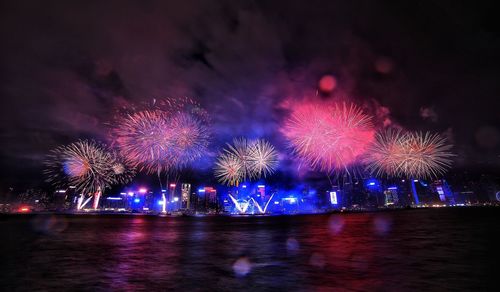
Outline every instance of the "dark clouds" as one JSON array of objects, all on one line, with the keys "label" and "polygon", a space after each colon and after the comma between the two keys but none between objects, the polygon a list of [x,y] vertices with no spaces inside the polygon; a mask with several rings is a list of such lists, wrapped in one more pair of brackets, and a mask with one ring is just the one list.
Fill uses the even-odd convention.
[{"label": "dark clouds", "polygon": [[1,13],[2,61],[1,92],[2,181],[6,183],[22,178],[37,179],[41,157],[54,146],[84,137],[105,138],[107,133],[101,123],[108,120],[113,108],[127,102],[142,101],[154,97],[186,95],[196,97],[212,113],[217,134],[214,149],[234,136],[263,137],[270,139],[282,148],[284,143],[277,129],[283,113],[279,105],[284,99],[315,95],[317,82],[325,74],[332,74],[337,82],[334,92],[335,96],[348,96],[362,104],[385,123],[418,130],[432,130],[452,134],[459,158],[457,164],[464,167],[499,166],[499,145],[487,140],[489,133],[500,130],[498,110],[500,88],[497,80],[499,36],[494,30],[493,11],[485,2],[479,7],[447,1],[421,1],[414,3],[383,3],[379,1],[173,1],[169,4],[165,1],[14,1],[3,3]]}]

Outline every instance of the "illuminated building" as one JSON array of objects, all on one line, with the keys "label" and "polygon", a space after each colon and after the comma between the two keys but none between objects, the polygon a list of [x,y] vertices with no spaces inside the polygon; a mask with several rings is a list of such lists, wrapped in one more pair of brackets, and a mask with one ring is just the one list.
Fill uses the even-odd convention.
[{"label": "illuminated building", "polygon": [[330,191],[329,194],[329,200],[331,205],[336,206],[337,206],[339,202],[338,201],[337,191]]},{"label": "illuminated building", "polygon": [[436,196],[436,192],[432,185],[421,179],[412,179],[410,181],[414,198],[414,202],[416,205],[421,204],[435,204],[441,202],[438,196]]},{"label": "illuminated building", "polygon": [[[372,178],[369,179],[365,181],[366,190],[368,194],[367,201],[367,206],[370,207],[375,207],[375,208],[383,205],[385,200],[385,198],[382,192],[382,188],[381,183],[379,180]],[[362,203],[361,206],[363,205]]]},{"label": "illuminated building", "polygon": [[190,209],[191,184],[185,183],[184,182],[181,186],[181,209]]},{"label": "illuminated building", "polygon": [[169,183],[168,196],[168,202],[172,202],[174,197],[175,197],[176,187],[177,185],[175,183],[171,183],[170,185]]},{"label": "illuminated building", "polygon": [[206,199],[206,191],[204,187],[200,187],[197,192],[197,196],[196,201],[197,199],[196,207],[195,211],[206,211],[206,203],[205,205]]},{"label": "illuminated building", "polygon": [[267,201],[267,199],[265,189],[265,185],[258,185],[257,188],[257,193],[256,195],[259,199],[260,203]]},{"label": "illuminated building", "polygon": [[289,214],[298,213],[299,209],[299,202],[298,198],[290,196],[291,197],[285,197],[281,199],[281,204],[283,212]]},{"label": "illuminated building", "polygon": [[388,206],[396,206],[400,203],[399,202],[398,190],[396,186],[390,186],[392,187],[388,187],[384,192],[385,197],[385,201],[384,205],[387,207]]},{"label": "illuminated building", "polygon": [[210,212],[214,211],[218,211],[218,206],[217,193],[215,188],[211,187],[202,187],[198,188],[198,202],[196,210],[199,211]]},{"label": "illuminated building", "polygon": [[438,179],[440,180],[435,180],[432,184],[432,186],[437,194],[441,202],[445,202],[449,204],[455,204],[455,200],[453,194],[453,193],[447,182],[443,179]]},{"label": "illuminated building", "polygon": [[181,207],[181,201],[179,197],[176,193],[177,184],[173,183],[169,183],[168,199],[167,203],[168,207],[168,211],[170,212],[174,212],[179,211],[179,210]]},{"label": "illuminated building", "polygon": [[205,197],[205,210],[208,211],[218,211],[217,193],[215,189],[212,187],[205,187],[205,193],[204,191]]},{"label": "illuminated building", "polygon": [[199,197],[196,192],[191,192],[190,199],[190,207],[189,209],[193,211],[197,211],[199,207]]}]

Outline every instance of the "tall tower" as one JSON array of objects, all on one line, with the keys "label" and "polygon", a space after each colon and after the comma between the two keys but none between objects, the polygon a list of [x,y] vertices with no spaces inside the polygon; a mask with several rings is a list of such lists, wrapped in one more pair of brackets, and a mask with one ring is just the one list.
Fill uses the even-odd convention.
[{"label": "tall tower", "polygon": [[185,183],[184,182],[181,186],[181,208],[184,209],[190,209],[190,198],[191,188],[191,184]]},{"label": "tall tower", "polygon": [[170,183],[169,186],[168,198],[168,202],[167,203],[169,207],[169,211],[176,211],[179,209],[178,204],[178,196],[176,200],[176,184],[174,183]]},{"label": "tall tower", "polygon": [[211,211],[209,210],[216,211],[218,208],[217,203],[217,195],[216,190],[212,187],[205,187],[205,207],[207,211]]}]

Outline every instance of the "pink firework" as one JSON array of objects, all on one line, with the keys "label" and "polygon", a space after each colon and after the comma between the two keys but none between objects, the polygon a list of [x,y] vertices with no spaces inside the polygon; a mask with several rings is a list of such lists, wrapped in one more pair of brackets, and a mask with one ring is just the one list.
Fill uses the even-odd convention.
[{"label": "pink firework", "polygon": [[196,101],[187,98],[172,98],[154,99],[148,104],[141,104],[122,109],[118,113],[114,128],[111,133],[112,138],[119,149],[121,155],[126,156],[127,160],[132,162],[134,166],[149,173],[156,173],[167,172],[181,168],[198,158],[202,157],[206,151],[209,143],[210,134],[208,125],[210,120],[208,114]]},{"label": "pink firework", "polygon": [[172,138],[173,149],[176,153],[176,157],[178,162],[178,168],[196,159],[201,157],[206,153],[209,142],[210,134],[207,125],[198,117],[192,114],[182,112],[173,115],[168,121],[171,128],[174,134]]},{"label": "pink firework", "polygon": [[173,150],[174,143],[173,138],[175,133],[168,123],[166,113],[156,110],[144,110],[124,116],[115,129],[114,128],[113,134],[121,155],[125,156],[134,166],[149,173],[161,172],[169,169],[176,164],[177,157]]},{"label": "pink firework", "polygon": [[330,173],[346,172],[350,174],[350,169],[358,163],[360,158],[367,150],[374,137],[374,130],[370,116],[366,115],[357,105],[344,103],[324,104],[316,103],[314,104],[300,104],[294,107],[282,130],[285,136],[289,140],[296,155],[307,163],[314,169]]}]

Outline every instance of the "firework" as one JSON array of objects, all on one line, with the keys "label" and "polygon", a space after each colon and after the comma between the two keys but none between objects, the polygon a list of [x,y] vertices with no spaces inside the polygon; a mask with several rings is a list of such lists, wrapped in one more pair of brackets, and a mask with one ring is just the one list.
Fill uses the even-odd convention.
[{"label": "firework", "polygon": [[438,134],[416,132],[408,134],[404,144],[405,153],[403,162],[401,166],[401,170],[407,177],[418,178],[425,178],[436,177],[439,175],[444,173],[451,165],[451,159],[454,155],[449,151],[452,146],[446,142],[446,139]]},{"label": "firework", "polygon": [[215,164],[215,176],[222,184],[233,185],[237,185],[243,178],[243,171],[244,167],[240,158],[234,155],[227,153],[222,153],[219,157]]},{"label": "firework", "polygon": [[446,139],[438,134],[415,132],[403,133],[399,131],[393,131],[390,130],[377,134],[375,141],[371,147],[366,159],[368,169],[373,173],[378,175],[385,174],[389,176],[403,176],[411,178],[432,178],[444,173],[451,165],[451,159],[454,155],[449,151],[452,146],[446,143]]},{"label": "firework", "polygon": [[76,142],[66,146],[61,146],[53,150],[48,156],[45,162],[46,168],[44,172],[48,176],[47,181],[52,183],[57,186],[69,184],[74,185],[78,191],[86,191],[93,193],[104,189],[113,183],[112,172],[110,167],[113,161],[111,154],[106,149],[104,145],[91,141],[84,140]]},{"label": "firework", "polygon": [[278,161],[278,155],[273,145],[263,139],[259,139],[249,144],[248,152],[248,168],[250,173],[252,177],[259,178],[263,176],[265,177],[273,173],[277,165]]},{"label": "firework", "polygon": [[140,170],[144,170],[148,173],[155,173],[166,172],[180,168],[204,155],[208,147],[210,134],[208,128],[209,121],[207,112],[196,102],[188,98],[166,98],[158,100],[153,99],[153,103],[148,105],[143,109],[133,108],[129,111],[118,115],[116,126],[112,131],[112,138],[119,149],[121,155],[126,156],[129,161]]},{"label": "firework", "polygon": [[241,169],[240,170],[242,179],[247,179],[249,176],[249,149],[251,142],[244,138],[234,138],[232,144],[227,143],[227,148],[223,150],[227,154],[236,157],[239,161],[241,165]]},{"label": "firework", "polygon": [[235,138],[232,144],[227,143],[227,148],[225,148],[216,163],[215,172],[216,176],[222,184],[236,185],[240,182],[247,179],[259,179],[273,173],[277,165],[278,160],[275,148],[268,142],[262,139],[254,140],[248,140],[244,138]]},{"label": "firework", "polygon": [[360,108],[353,104],[340,104],[327,105],[319,104],[302,104],[292,109],[291,115],[286,122],[283,131],[285,137],[289,140],[295,154],[314,169],[330,173],[346,171],[349,175],[349,170],[357,164],[362,156],[366,151],[373,139],[374,132],[370,117],[364,113]]},{"label": "firework", "polygon": [[399,130],[393,130],[389,129],[389,130],[377,133],[374,140],[367,153],[364,161],[369,172],[378,176],[385,174],[389,176],[398,176],[401,172],[401,163],[404,159],[406,142],[407,137]]},{"label": "firework", "polygon": [[176,114],[169,120],[169,124],[174,134],[172,137],[173,143],[173,148],[176,153],[176,157],[178,162],[176,166],[180,167],[196,159],[201,157],[206,153],[209,142],[209,132],[205,123],[194,115],[182,112]]},{"label": "firework", "polygon": [[186,113],[194,116],[201,121],[208,124],[210,121],[210,117],[208,113],[198,102],[193,99],[188,97],[170,98],[166,98],[158,99],[154,99],[150,106],[151,108],[159,110],[168,114],[182,113]]},{"label": "firework", "polygon": [[121,155],[125,156],[136,167],[149,173],[159,172],[171,168],[176,162],[177,157],[174,152],[174,131],[169,125],[166,114],[157,110],[144,110],[132,114],[128,114],[119,122],[118,126],[114,129],[113,134]]},{"label": "firework", "polygon": [[114,183],[119,184],[125,184],[131,181],[135,174],[135,169],[130,161],[128,161],[127,157],[121,155],[117,152],[112,152],[112,162],[110,166],[112,171],[112,178]]}]

